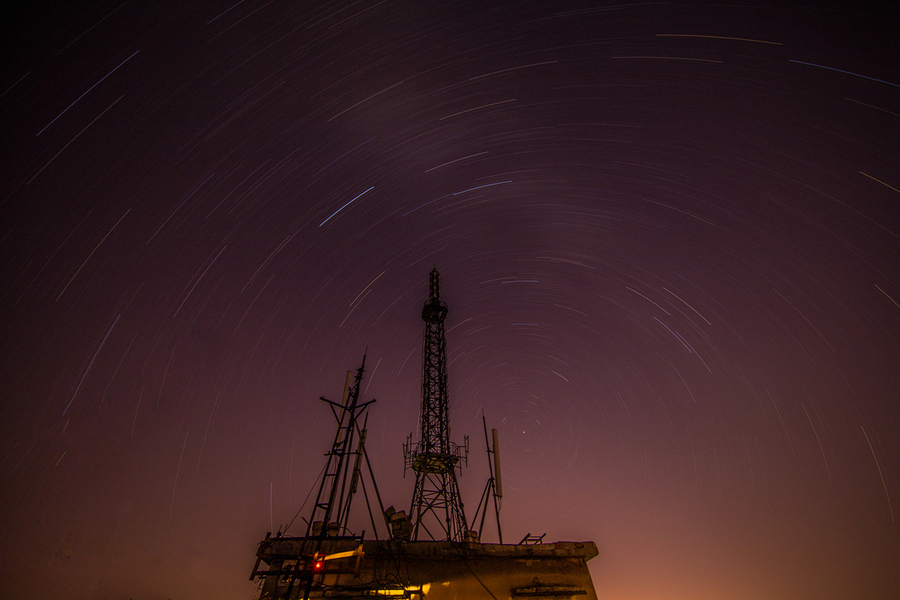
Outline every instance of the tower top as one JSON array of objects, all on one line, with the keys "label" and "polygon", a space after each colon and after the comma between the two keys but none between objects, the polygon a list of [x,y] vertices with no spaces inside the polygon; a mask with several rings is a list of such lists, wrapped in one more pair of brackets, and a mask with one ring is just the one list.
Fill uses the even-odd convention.
[{"label": "tower top", "polygon": [[439,273],[435,266],[430,274],[430,302],[436,302],[434,301],[440,302],[439,277]]},{"label": "tower top", "polygon": [[448,306],[440,300],[440,290],[439,273],[435,266],[430,274],[429,297],[424,306],[422,312],[422,319],[428,323],[438,324],[443,322],[448,312]]}]

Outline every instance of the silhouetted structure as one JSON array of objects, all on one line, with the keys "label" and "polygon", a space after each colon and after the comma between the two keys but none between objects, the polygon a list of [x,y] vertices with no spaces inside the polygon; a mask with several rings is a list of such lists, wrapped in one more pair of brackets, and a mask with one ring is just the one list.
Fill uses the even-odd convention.
[{"label": "silhouetted structure", "polygon": [[405,447],[405,466],[416,473],[416,481],[410,512],[412,523],[412,539],[418,539],[421,533],[433,540],[464,541],[468,537],[474,541],[474,533],[469,533],[456,477],[456,469],[467,460],[468,437],[463,448],[450,441],[446,349],[444,321],[448,312],[448,306],[440,300],[439,274],[436,268],[430,272],[430,295],[422,310],[422,318],[425,323],[423,354],[420,441],[413,450],[409,439]]},{"label": "silhouetted structure", "polygon": [[[543,543],[544,536],[526,535],[519,544],[489,544],[480,542],[491,494],[494,502],[499,537],[500,464],[496,429],[491,446],[485,422],[485,440],[488,447],[490,476],[471,524],[467,523],[456,479],[456,470],[467,457],[467,448],[450,443],[447,398],[446,348],[443,326],[448,307],[440,299],[438,270],[431,272],[430,295],[422,311],[424,327],[421,439],[413,450],[410,437],[405,445],[405,465],[417,474],[410,514],[383,507],[365,450],[365,411],[374,401],[358,402],[366,357],[352,382],[348,370],[340,404],[321,397],[331,408],[337,424],[334,442],[326,455],[326,464],[304,536],[268,535],[259,544],[251,579],[261,579],[260,599],[339,598],[344,600],[383,597],[428,600],[520,598],[597,600],[586,562],[598,554],[594,542],[569,542]],[[374,540],[349,530],[350,505],[358,488],[364,493]],[[379,507],[374,514],[367,479]],[[387,539],[379,538],[379,530],[387,527]],[[418,540],[420,533],[432,539]]]}]

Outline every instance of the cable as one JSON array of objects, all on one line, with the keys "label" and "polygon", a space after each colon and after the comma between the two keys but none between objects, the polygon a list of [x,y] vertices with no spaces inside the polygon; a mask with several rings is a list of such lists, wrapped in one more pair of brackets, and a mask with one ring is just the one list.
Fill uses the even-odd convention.
[{"label": "cable", "polygon": [[312,485],[308,494],[303,503],[294,516],[285,528],[284,533],[288,530],[304,508],[306,503],[311,495],[312,491],[316,488],[316,484],[323,475],[328,465],[326,461],[326,465],[322,469],[317,477],[314,481]]},{"label": "cable", "polygon": [[484,583],[477,575],[471,567],[467,560],[464,552],[462,552],[460,547],[455,544],[451,542],[451,547],[458,551],[458,554],[469,571],[476,580],[494,600],[499,600]]}]

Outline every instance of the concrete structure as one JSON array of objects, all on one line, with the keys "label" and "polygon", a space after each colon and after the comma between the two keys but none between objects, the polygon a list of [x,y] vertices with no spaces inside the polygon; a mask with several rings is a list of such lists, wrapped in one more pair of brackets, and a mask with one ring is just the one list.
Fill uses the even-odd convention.
[{"label": "concrete structure", "polygon": [[597,598],[586,562],[599,553],[594,542],[563,542],[529,545],[492,544],[439,541],[358,540],[353,538],[328,538],[319,556],[309,558],[307,562],[297,560],[304,552],[305,538],[275,537],[260,542],[258,558],[270,567],[259,598],[266,599],[301,597],[311,579],[309,598],[407,598],[413,600],[506,600],[520,598],[543,599],[578,599],[593,600]]}]

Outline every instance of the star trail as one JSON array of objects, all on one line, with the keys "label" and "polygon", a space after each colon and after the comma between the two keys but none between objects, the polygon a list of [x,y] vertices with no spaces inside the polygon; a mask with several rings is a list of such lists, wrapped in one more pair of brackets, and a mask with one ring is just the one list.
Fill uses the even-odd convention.
[{"label": "star trail", "polygon": [[452,438],[471,435],[469,462],[459,482],[464,501],[475,507],[487,476],[481,418],[501,432],[504,542],[547,532],[547,540],[595,540],[601,554],[589,563],[599,598],[614,600],[890,598],[900,594],[900,34],[898,13],[849,5],[836,12],[802,5],[542,2],[489,3],[379,2],[130,2],[44,3],[5,18],[0,117],[3,153],[0,183],[0,309],[2,330],[0,428],[0,596],[14,598],[250,599],[256,544],[273,529],[298,535],[333,432],[333,417],[318,397],[338,398],[345,374],[367,356],[362,400],[371,400],[367,447],[385,503],[408,509],[414,480],[403,474],[402,444],[419,422],[423,306],[430,269],[439,269],[446,317]]}]

